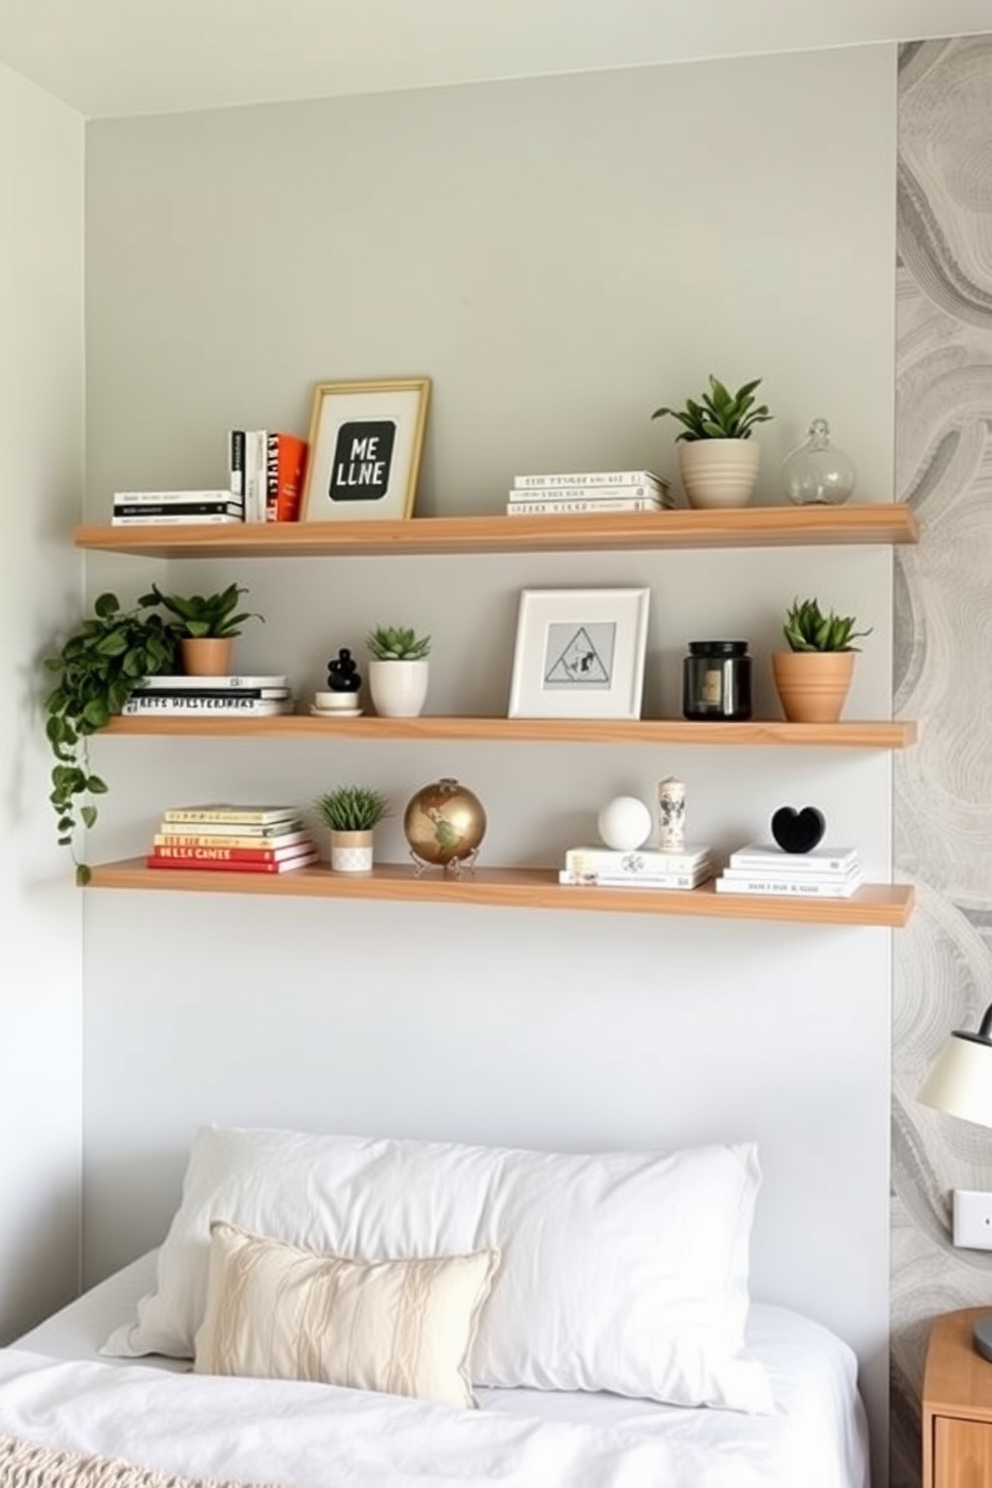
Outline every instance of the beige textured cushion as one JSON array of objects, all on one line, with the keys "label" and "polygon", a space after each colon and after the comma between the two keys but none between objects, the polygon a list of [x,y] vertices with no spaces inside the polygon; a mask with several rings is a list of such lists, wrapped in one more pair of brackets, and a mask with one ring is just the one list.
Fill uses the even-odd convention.
[{"label": "beige textured cushion", "polygon": [[209,1374],[306,1380],[406,1396],[464,1407],[476,1405],[470,1386],[469,1361],[480,1312],[499,1262],[498,1249],[413,1260],[366,1261],[317,1255],[286,1242],[259,1237],[220,1221],[212,1224],[205,1318],[196,1335],[194,1371]]}]

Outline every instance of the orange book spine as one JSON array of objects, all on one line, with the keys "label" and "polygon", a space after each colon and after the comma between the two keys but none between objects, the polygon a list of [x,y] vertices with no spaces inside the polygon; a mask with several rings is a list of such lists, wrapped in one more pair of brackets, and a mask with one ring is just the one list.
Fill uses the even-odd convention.
[{"label": "orange book spine", "polygon": [[298,521],[305,477],[308,448],[307,442],[296,436],[284,433],[274,432],[267,435],[266,471],[266,521]]}]

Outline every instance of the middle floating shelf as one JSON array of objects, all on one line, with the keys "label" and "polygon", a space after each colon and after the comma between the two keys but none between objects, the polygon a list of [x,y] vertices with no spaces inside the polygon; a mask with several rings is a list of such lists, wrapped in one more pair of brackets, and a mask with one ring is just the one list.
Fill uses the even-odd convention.
[{"label": "middle floating shelf", "polygon": [[149,716],[114,717],[102,732],[117,736],[253,737],[326,739],[331,736],[400,741],[437,740],[625,744],[713,745],[747,747],[764,746],[902,749],[917,741],[917,724],[911,721],[855,721],[832,724],[799,724],[776,720],[753,720],[739,723],[695,722],[678,719],[614,720],[581,720],[422,716],[405,719],[372,716],[349,719],[324,719],[302,714],[258,718]]}]

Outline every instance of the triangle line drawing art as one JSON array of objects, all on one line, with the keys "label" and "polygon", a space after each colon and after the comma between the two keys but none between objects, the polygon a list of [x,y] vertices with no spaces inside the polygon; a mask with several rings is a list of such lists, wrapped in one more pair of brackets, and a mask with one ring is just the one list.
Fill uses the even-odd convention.
[{"label": "triangle line drawing art", "polygon": [[611,686],[611,654],[605,660],[600,648],[585,625],[579,624],[568,632],[565,644],[552,653],[554,659],[545,674],[544,685],[556,687],[578,687],[582,688]]}]

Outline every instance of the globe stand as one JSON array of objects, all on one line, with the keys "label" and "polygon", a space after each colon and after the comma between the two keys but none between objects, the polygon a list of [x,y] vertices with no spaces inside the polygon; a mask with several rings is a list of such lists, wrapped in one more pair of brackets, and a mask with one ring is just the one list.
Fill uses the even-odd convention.
[{"label": "globe stand", "polygon": [[409,852],[415,866],[415,876],[419,878],[427,869],[440,868],[443,873],[448,874],[452,877],[460,877],[463,867],[468,871],[473,871],[479,849],[475,848],[460,858],[454,858],[443,864],[433,863],[421,857],[412,847]]}]

